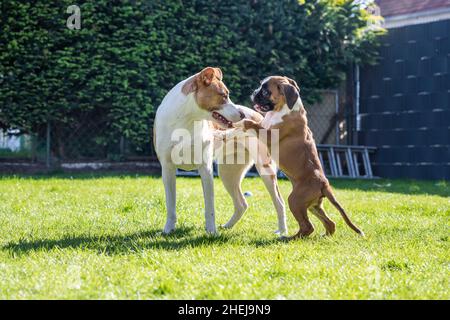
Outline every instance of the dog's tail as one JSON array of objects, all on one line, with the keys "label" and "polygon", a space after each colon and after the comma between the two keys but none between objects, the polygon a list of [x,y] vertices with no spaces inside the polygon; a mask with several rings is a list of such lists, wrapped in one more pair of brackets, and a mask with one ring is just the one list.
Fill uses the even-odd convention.
[{"label": "dog's tail", "polygon": [[328,185],[323,189],[323,194],[336,208],[340,213],[347,225],[357,233],[361,236],[365,237],[363,231],[359,229],[356,225],[354,225],[348,216],[343,208],[336,199],[332,191],[331,187]]}]

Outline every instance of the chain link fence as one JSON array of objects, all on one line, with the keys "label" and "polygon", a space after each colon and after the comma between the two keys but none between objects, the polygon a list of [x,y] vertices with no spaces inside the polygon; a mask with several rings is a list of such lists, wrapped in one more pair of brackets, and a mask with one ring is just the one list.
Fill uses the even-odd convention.
[{"label": "chain link fence", "polygon": [[317,144],[339,144],[339,123],[338,119],[339,101],[338,91],[330,90],[322,91],[322,100],[312,105],[306,105],[305,108],[307,112],[308,124],[313,134]]},{"label": "chain link fence", "polygon": [[[157,161],[156,155],[153,148],[152,135],[152,130],[149,130],[148,136],[144,137],[143,142],[138,145],[134,143],[124,135],[111,130],[111,124],[106,121],[99,121],[93,118],[88,118],[76,125],[56,125],[49,121],[39,132],[31,134],[20,134],[18,130],[0,131],[0,173],[27,172],[36,172],[52,170],[89,170],[93,169],[130,170],[149,170],[154,171]],[[150,118],[149,127],[151,128],[154,120]]]},{"label": "chain link fence", "polygon": [[[35,134],[26,134],[20,135],[18,130],[0,131],[0,172],[54,170],[60,169],[67,170],[100,169],[135,170],[140,171],[148,169],[153,170],[159,167],[153,146],[152,135],[153,118],[149,118],[149,133],[138,146],[128,139],[124,135],[111,130],[111,124],[104,120],[87,117],[77,125],[55,125],[50,122]],[[345,130],[345,121],[339,114],[339,98],[338,91],[331,90],[322,92],[322,99],[317,103],[305,106],[308,113],[309,124],[317,144],[328,144],[335,145],[344,143],[342,137]]]}]

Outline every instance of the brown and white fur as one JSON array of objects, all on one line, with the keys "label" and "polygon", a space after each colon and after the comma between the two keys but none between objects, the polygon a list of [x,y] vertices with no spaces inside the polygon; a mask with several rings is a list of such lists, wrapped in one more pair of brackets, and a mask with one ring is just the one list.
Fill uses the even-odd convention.
[{"label": "brown and white fur", "polygon": [[335,231],[335,224],[326,214],[323,207],[323,198],[327,198],[338,210],[349,227],[359,234],[363,236],[363,232],[353,224],[343,208],[336,199],[328,180],[325,175],[320,162],[312,133],[308,126],[306,114],[299,93],[299,87],[295,81],[286,77],[274,76],[265,79],[252,96],[256,111],[266,114],[264,120],[259,122],[245,119],[240,124],[246,131],[251,129],[257,136],[263,129],[269,138],[273,130],[279,130],[279,161],[278,165],[292,183],[292,191],[288,199],[289,207],[299,225],[299,231],[293,238],[308,236],[315,230],[308,216],[308,210],[318,218],[325,227],[326,235],[332,235]]},{"label": "brown and white fur", "polygon": [[[214,134],[209,122],[212,121],[226,128],[231,128],[233,123],[242,119],[243,115],[230,100],[228,90],[222,80],[222,71],[217,68],[207,67],[199,73],[184,80],[171,89],[164,98],[156,113],[154,125],[154,143],[156,152],[162,167],[162,179],[164,184],[166,200],[167,218],[163,232],[167,234],[174,231],[177,219],[176,212],[176,169],[193,170],[197,169],[201,177],[205,206],[205,217],[206,231],[213,234],[217,232],[215,219],[213,172],[213,156]],[[182,150],[189,150],[188,160],[178,164],[173,158],[173,151],[179,146],[179,142],[173,140],[173,132],[187,132],[189,137],[188,141],[182,141],[183,145]],[[194,149],[195,145],[200,145],[201,149],[200,159],[194,158],[196,154]]]}]

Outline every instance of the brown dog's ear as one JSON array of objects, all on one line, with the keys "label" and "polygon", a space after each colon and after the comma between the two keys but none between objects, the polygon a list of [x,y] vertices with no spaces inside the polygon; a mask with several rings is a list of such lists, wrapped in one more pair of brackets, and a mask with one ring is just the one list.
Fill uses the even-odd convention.
[{"label": "brown dog's ear", "polygon": [[218,68],[208,67],[204,69],[201,72],[199,77],[201,82],[206,86],[209,86],[215,77],[219,79],[221,82],[222,78],[222,71]]},{"label": "brown dog's ear", "polygon": [[286,103],[288,105],[289,109],[292,109],[299,97],[299,95],[298,86],[295,86],[290,83],[288,84],[283,84],[281,85],[281,89],[285,97]]},{"label": "brown dog's ear", "polygon": [[286,78],[290,84],[294,86],[297,90],[299,93],[300,91],[300,89],[296,81],[292,79],[286,77]]}]

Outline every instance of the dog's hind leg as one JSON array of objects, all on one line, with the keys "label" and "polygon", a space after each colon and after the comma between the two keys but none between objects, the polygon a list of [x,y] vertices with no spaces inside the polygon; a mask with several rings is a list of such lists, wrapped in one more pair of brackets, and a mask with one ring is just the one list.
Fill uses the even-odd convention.
[{"label": "dog's hind leg", "polygon": [[298,223],[300,228],[297,234],[291,237],[291,239],[301,238],[305,238],[312,234],[314,230],[314,227],[310,221],[307,214],[307,208],[305,207],[302,207],[294,209],[296,211],[291,210]]},{"label": "dog's hind leg", "polygon": [[164,184],[167,215],[166,223],[163,232],[168,235],[170,232],[174,231],[177,219],[176,214],[176,169],[173,165],[167,164],[162,164],[162,179]]},{"label": "dog's hind leg", "polygon": [[320,199],[318,204],[314,205],[308,209],[321,221],[326,231],[325,235],[330,236],[334,234],[336,226],[334,222],[329,218],[323,208],[322,199]]},{"label": "dog's hind leg", "polygon": [[278,219],[278,230],[275,232],[278,233],[282,236],[287,234],[288,230],[287,229],[285,204],[278,187],[277,181],[276,170],[276,164],[272,172],[267,172],[268,168],[258,164],[256,164],[256,168],[258,171],[270,195],[276,210]]},{"label": "dog's hind leg", "polygon": [[232,228],[241,218],[247,209],[248,205],[246,200],[242,192],[241,183],[243,179],[245,174],[252,164],[252,161],[244,164],[218,164],[219,175],[225,188],[231,197],[233,201],[234,207],[234,212],[232,216],[229,220],[223,227],[226,228]]},{"label": "dog's hind leg", "polygon": [[292,239],[307,237],[314,232],[314,227],[310,221],[308,215],[308,206],[307,204],[309,199],[306,196],[307,192],[297,192],[294,187],[294,191],[290,195],[288,199],[289,207],[294,216],[298,223],[300,228],[297,234],[290,238]]}]

